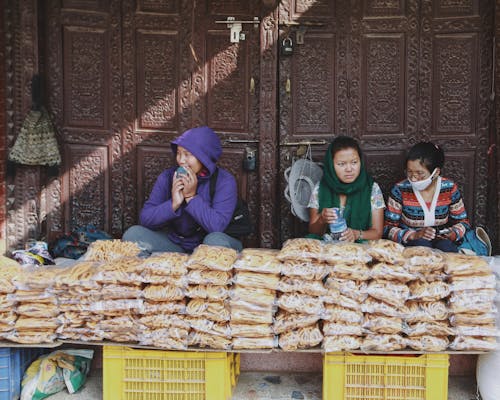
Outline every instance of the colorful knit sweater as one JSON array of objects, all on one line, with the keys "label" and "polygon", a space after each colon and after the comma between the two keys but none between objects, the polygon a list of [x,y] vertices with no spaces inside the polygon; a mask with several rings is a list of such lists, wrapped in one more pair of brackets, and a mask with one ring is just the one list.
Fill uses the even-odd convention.
[{"label": "colorful knit sweater", "polygon": [[[408,179],[406,179],[396,184],[392,189],[389,196],[385,212],[384,233],[384,237],[399,243],[405,243],[412,231],[425,227],[424,216],[424,212],[416,196]],[[470,228],[469,222],[461,194],[456,184],[452,181],[443,177],[441,181],[440,191],[437,200],[435,211],[435,222],[434,226],[441,228],[450,228],[452,232],[450,239],[456,242],[461,240],[466,230]]]}]

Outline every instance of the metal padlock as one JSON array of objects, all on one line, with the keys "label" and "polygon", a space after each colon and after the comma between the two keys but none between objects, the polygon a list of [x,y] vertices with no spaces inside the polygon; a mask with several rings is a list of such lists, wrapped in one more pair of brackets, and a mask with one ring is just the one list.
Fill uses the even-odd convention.
[{"label": "metal padlock", "polygon": [[293,54],[293,43],[291,38],[289,37],[285,37],[287,38],[283,39],[281,47],[281,54],[285,56],[288,56]]},{"label": "metal padlock", "polygon": [[256,150],[253,150],[249,148],[245,148],[245,156],[243,162],[243,169],[247,171],[255,171],[256,167]]}]

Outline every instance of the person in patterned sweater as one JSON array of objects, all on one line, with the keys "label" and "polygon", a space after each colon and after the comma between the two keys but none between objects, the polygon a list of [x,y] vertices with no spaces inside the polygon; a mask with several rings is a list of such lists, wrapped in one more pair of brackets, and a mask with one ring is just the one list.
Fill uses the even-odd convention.
[{"label": "person in patterned sweater", "polygon": [[446,252],[458,252],[457,247],[470,225],[462,197],[456,183],[440,174],[444,163],[444,151],[438,146],[430,142],[419,142],[410,149],[406,159],[406,173],[407,179],[399,182],[391,189],[384,214],[384,237],[407,246],[425,246],[439,249]]}]

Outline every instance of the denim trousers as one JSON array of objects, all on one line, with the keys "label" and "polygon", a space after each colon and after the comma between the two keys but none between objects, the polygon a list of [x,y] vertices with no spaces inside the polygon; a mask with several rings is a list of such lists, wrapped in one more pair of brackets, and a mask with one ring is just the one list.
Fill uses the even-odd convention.
[{"label": "denim trousers", "polygon": [[[134,225],[127,229],[123,235],[122,240],[134,242],[138,244],[141,249],[148,253],[159,252],[178,252],[184,253],[188,252],[180,246],[172,242],[168,237],[168,231],[164,230],[155,231],[139,225]],[[230,236],[222,232],[213,232],[208,234],[204,237],[203,244],[226,247],[239,251],[243,249],[241,241]]]}]

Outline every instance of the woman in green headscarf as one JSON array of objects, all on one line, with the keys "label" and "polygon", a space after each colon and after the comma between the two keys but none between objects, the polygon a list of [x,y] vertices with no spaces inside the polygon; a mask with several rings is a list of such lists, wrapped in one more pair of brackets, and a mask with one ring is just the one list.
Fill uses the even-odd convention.
[{"label": "woman in green headscarf", "polygon": [[336,208],[342,210],[348,228],[342,234],[340,240],[348,242],[381,239],[383,231],[385,202],[379,186],[367,172],[362,159],[362,153],[358,143],[355,139],[345,136],[337,136],[330,145],[324,157],[324,173],[322,179],[313,192],[308,206],[310,210],[309,233],[313,236],[322,238],[325,233],[329,233],[329,225],[336,222],[337,216]]}]

